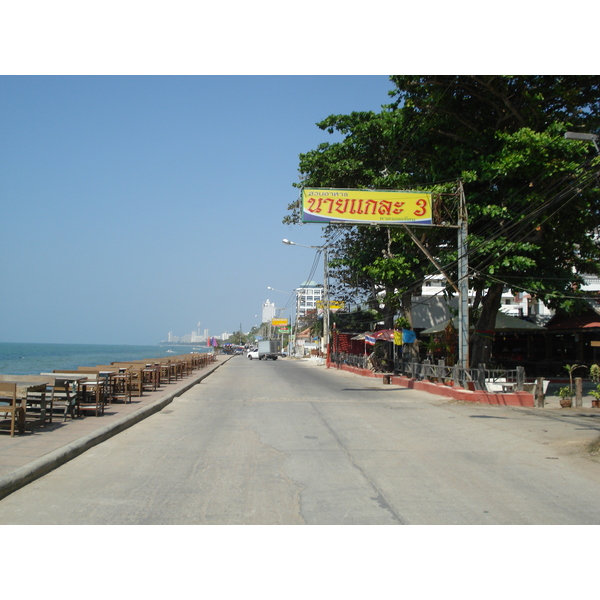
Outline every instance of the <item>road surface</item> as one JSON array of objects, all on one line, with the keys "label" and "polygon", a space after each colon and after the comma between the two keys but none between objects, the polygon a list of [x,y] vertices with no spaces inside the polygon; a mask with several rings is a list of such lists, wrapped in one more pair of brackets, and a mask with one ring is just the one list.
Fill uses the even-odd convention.
[{"label": "road surface", "polygon": [[422,524],[600,524],[600,464],[587,449],[600,435],[600,418],[574,412],[485,406],[457,402],[335,370],[292,359],[256,362],[238,355],[161,411],[0,501],[0,524],[360,524],[383,525]]}]

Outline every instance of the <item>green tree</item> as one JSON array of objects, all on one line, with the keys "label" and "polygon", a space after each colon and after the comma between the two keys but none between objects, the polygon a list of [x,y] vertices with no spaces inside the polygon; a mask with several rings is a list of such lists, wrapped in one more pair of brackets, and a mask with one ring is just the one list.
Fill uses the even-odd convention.
[{"label": "green tree", "polygon": [[[394,315],[400,310],[410,319],[411,311],[410,304],[413,291],[420,287],[424,275],[432,269],[405,232],[399,229],[364,227],[336,227],[326,229],[325,236],[331,245],[329,266],[333,281],[331,292],[337,299],[348,301],[358,299],[367,303],[389,327],[393,326]],[[339,132],[344,138],[340,143],[322,144],[316,149],[300,156],[300,170],[303,181],[295,186],[354,188],[406,188],[412,179],[405,173],[398,171],[391,173],[385,168],[401,150],[402,112],[385,107],[381,113],[357,112],[347,115],[332,115],[317,125],[330,133]],[[300,219],[299,204],[295,203],[289,206],[290,214],[283,219],[287,223],[298,223]],[[427,245],[431,243],[434,236],[421,240]]]},{"label": "green tree", "polygon": [[[493,329],[503,289],[527,290],[554,308],[577,310],[581,273],[599,274],[600,254],[595,233],[600,225],[600,199],[597,177],[598,162],[593,146],[562,139],[565,130],[596,131],[600,122],[600,78],[596,76],[392,76],[394,102],[377,113],[353,113],[348,116],[332,116],[317,125],[326,131],[338,131],[345,136],[341,143],[320,145],[316,150],[300,156],[300,171],[305,180],[297,186],[359,187],[430,190],[447,193],[459,177],[464,181],[469,215],[469,247],[470,279],[479,313],[471,350],[471,365],[489,360],[489,349],[481,332]],[[365,241],[377,233],[365,228],[345,235],[354,241],[339,250],[347,255],[334,258],[360,281],[374,280],[402,297],[427,270],[409,248],[404,235],[394,230],[386,248],[381,242],[368,258]],[[456,245],[454,236],[431,229],[423,239],[451,275],[456,278]],[[296,206],[291,205],[287,221],[297,220]],[[393,267],[397,254],[403,255],[403,269]],[[450,209],[448,203],[440,203],[438,213]],[[354,256],[354,250],[364,251],[364,256]],[[332,227],[325,234],[332,240]]]},{"label": "green tree", "polygon": [[475,328],[471,352],[471,365],[488,361],[490,349],[480,332],[493,330],[503,288],[508,287],[514,291],[529,290],[551,306],[575,309],[580,273],[598,273],[599,252],[594,233],[600,224],[597,167],[592,165],[593,148],[562,139],[566,129],[595,130],[599,123],[600,78],[593,76],[570,77],[552,76],[440,76],[410,77],[391,77],[396,86],[396,108],[402,111],[408,128],[416,132],[418,139],[411,151],[421,167],[438,179],[461,176],[467,181],[467,199],[469,214],[469,256],[472,286],[477,292],[481,310]]}]

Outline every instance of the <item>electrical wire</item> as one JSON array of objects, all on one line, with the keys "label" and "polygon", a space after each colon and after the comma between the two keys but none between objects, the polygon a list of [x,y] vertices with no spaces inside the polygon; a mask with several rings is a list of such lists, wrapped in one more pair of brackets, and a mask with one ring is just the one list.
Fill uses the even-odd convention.
[{"label": "electrical wire", "polygon": [[[536,227],[546,223],[562,210],[582,192],[592,184],[597,176],[595,172],[584,171],[572,182],[567,189],[562,188],[551,197],[540,205],[535,206],[532,210],[516,219],[512,223],[468,249],[468,254],[471,259],[486,246],[501,238],[506,239],[506,250],[500,256],[494,256],[493,260],[497,261],[507,255],[510,251],[510,245],[521,241],[531,233],[531,225],[533,221],[545,212],[562,202],[553,212],[547,214],[540,223],[536,224]],[[417,271],[419,276],[398,282],[398,287],[407,287],[414,284],[431,272],[431,269],[422,268]],[[444,271],[455,269],[458,261],[454,260],[442,267]],[[549,189],[555,189],[568,180],[571,176],[564,176]],[[586,160],[579,165],[583,170],[592,160]],[[471,267],[470,272],[481,275],[481,271]],[[528,200],[523,200],[520,204],[525,205]],[[423,260],[420,265],[429,263]]]}]

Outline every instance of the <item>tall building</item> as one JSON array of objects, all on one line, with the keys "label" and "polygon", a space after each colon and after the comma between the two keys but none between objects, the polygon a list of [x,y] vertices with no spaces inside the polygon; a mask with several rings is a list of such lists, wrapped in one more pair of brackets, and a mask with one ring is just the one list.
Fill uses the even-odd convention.
[{"label": "tall building", "polygon": [[324,289],[322,284],[318,284],[313,281],[306,281],[296,290],[297,296],[297,303],[296,308],[298,317],[304,317],[309,312],[317,309],[317,303],[323,300],[324,294]]},{"label": "tall building", "polygon": [[270,302],[268,298],[262,305],[262,323],[271,323],[272,319],[276,317],[276,313],[275,302]]}]

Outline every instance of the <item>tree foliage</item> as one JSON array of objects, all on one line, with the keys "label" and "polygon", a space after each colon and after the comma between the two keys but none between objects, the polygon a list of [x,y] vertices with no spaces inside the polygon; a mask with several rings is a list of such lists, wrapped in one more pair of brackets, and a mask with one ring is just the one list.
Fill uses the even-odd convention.
[{"label": "tree foliage", "polygon": [[[566,130],[595,132],[600,124],[600,78],[596,76],[392,76],[391,102],[378,113],[364,112],[330,116],[317,125],[323,130],[342,133],[343,141],[323,145],[300,156],[301,183],[296,186],[428,190],[449,194],[459,178],[464,182],[469,218],[469,250],[470,286],[476,290],[480,310],[471,352],[472,365],[487,360],[486,336],[476,334],[493,328],[503,288],[530,292],[554,308],[577,309],[581,274],[600,274],[600,255],[596,233],[600,223],[600,198],[598,182],[598,161],[593,145],[564,139]],[[346,293],[361,293],[372,297],[381,290],[388,315],[409,302],[410,289],[418,287],[423,276],[431,269],[401,229],[365,228],[329,227],[324,234],[334,245],[332,267]],[[456,278],[456,236],[448,230],[429,229],[421,239]],[[298,222],[297,206],[291,205],[285,222]],[[452,217],[452,207],[447,198],[439,207]]]}]

